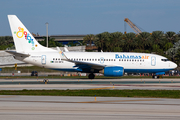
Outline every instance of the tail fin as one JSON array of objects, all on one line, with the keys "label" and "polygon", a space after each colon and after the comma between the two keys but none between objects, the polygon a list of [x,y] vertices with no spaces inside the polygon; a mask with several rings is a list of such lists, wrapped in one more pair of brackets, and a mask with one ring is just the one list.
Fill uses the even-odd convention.
[{"label": "tail fin", "polygon": [[11,30],[15,45],[16,51],[19,52],[23,53],[26,52],[32,52],[52,50],[52,49],[47,48],[39,44],[37,41],[31,34],[28,30],[23,24],[17,17],[16,15],[8,15],[8,18]]}]

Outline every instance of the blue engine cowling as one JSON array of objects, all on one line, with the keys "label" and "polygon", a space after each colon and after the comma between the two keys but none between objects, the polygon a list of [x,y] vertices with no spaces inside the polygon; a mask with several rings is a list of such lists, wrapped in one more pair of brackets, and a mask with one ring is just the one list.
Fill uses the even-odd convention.
[{"label": "blue engine cowling", "polygon": [[155,75],[164,75],[166,73],[164,72],[157,72],[159,73],[155,73]]},{"label": "blue engine cowling", "polygon": [[123,76],[124,72],[124,68],[122,67],[117,67],[119,66],[115,67],[117,66],[113,67],[105,67],[104,70],[104,76]]}]

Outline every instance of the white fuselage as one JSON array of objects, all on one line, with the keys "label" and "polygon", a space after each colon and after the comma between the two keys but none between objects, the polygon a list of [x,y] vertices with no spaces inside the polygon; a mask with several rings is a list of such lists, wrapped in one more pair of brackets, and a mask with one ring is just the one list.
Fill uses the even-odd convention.
[{"label": "white fuselage", "polygon": [[[128,72],[147,73],[152,73],[163,72],[171,70],[177,67],[177,66],[174,62],[168,61],[165,57],[153,54],[143,53],[141,53],[119,52],[115,53],[116,52],[64,52],[68,59],[76,61],[81,61],[89,63],[93,63],[101,65],[110,66],[119,66],[124,68],[124,72]],[[48,68],[63,71],[78,71],[74,63],[66,61],[61,60],[59,53],[56,51],[51,51],[49,52],[34,52],[30,53],[29,52],[30,56],[23,59],[19,57],[15,59],[17,59],[30,63],[34,65],[46,68]]]}]

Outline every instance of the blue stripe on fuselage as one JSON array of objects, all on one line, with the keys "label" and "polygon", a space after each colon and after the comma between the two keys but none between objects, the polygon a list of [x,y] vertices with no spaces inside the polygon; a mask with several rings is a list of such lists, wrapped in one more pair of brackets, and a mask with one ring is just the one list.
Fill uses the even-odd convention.
[{"label": "blue stripe on fuselage", "polygon": [[[173,69],[174,68],[170,69],[124,69],[124,72],[127,73],[152,73],[165,72]],[[65,69],[57,68],[59,69],[51,68],[53,70],[63,71],[72,72],[86,72],[88,71],[83,71],[80,69]]]},{"label": "blue stripe on fuselage", "polygon": [[173,69],[174,68],[170,69],[124,69],[124,72],[127,73],[155,73],[162,72],[166,72]]}]

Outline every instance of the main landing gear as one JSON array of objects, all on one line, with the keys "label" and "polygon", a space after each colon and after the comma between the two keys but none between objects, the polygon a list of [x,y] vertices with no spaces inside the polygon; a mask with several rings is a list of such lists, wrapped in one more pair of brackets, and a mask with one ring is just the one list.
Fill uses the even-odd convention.
[{"label": "main landing gear", "polygon": [[157,79],[161,78],[162,80],[163,76],[161,75],[153,75],[152,77],[153,79]]},{"label": "main landing gear", "polygon": [[159,78],[159,76],[155,75],[153,75],[152,78],[155,79]]},{"label": "main landing gear", "polygon": [[94,79],[95,75],[92,73],[91,72],[88,76],[89,79]]}]

